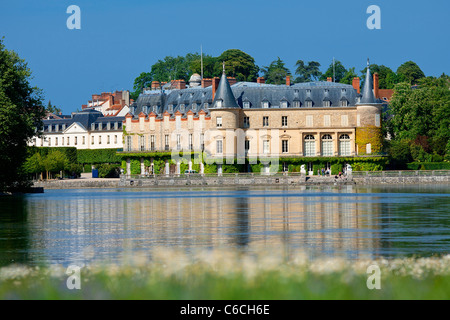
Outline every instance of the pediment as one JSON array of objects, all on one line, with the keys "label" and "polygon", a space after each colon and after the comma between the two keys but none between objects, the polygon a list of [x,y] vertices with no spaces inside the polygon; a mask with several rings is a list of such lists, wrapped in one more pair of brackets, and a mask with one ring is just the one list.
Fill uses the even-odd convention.
[{"label": "pediment", "polygon": [[85,127],[81,124],[78,122],[73,122],[65,131],[64,129],[64,134],[79,133],[87,133],[87,131]]}]

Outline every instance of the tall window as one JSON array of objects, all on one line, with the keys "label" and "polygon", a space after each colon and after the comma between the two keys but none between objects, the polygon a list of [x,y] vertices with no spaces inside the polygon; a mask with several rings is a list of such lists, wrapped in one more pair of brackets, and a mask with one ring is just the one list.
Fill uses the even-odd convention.
[{"label": "tall window", "polygon": [[193,150],[193,135],[191,134],[189,134],[189,150]]},{"label": "tall window", "polygon": [[269,118],[268,116],[264,116],[263,119],[263,127],[268,127],[269,125]]},{"label": "tall window", "polygon": [[221,140],[217,140],[216,143],[216,153],[218,154],[222,154],[223,152],[223,141]]},{"label": "tall window", "polygon": [[176,139],[176,144],[177,150],[181,150],[181,134],[177,134]]},{"label": "tall window", "polygon": [[[94,138],[96,137],[92,136],[91,137],[91,144],[94,145],[95,141],[94,142],[95,139]],[[69,143],[69,138],[67,138],[67,142]]]},{"label": "tall window", "polygon": [[268,140],[263,140],[263,152],[264,154],[268,154],[270,151],[270,143],[269,145],[270,141]]},{"label": "tall window", "polygon": [[67,137],[67,144],[69,147],[70,143],[70,137]]},{"label": "tall window", "polygon": [[250,140],[245,140],[245,146],[244,144],[245,150],[245,152],[248,153],[250,149]]},{"label": "tall window", "polygon": [[286,153],[290,152],[288,150],[288,140],[282,140],[282,153]]},{"label": "tall window", "polygon": [[116,134],[114,137],[114,144],[117,144],[118,142],[118,137]]},{"label": "tall window", "polygon": [[216,125],[218,128],[222,127],[222,117],[217,117],[216,120]]},{"label": "tall window", "polygon": [[101,144],[102,144],[102,138],[101,140],[102,136],[99,136],[98,139],[98,143]]},{"label": "tall window", "polygon": [[244,117],[244,128],[249,128],[250,126],[250,124],[249,117]]},{"label": "tall window", "polygon": [[204,150],[204,135],[202,132],[200,135],[200,144],[201,150]]},{"label": "tall window", "polygon": [[85,145],[86,141],[85,137],[86,138],[84,135],[82,138],[82,144]]},{"label": "tall window", "polygon": [[126,146],[126,150],[128,151],[132,151],[132,136],[127,136],[126,143],[127,141]]},{"label": "tall window", "polygon": [[150,137],[150,143],[151,151],[154,151],[155,149],[155,137],[156,136],[152,135]]},{"label": "tall window", "polygon": [[74,144],[77,145],[78,143],[78,137],[73,138],[75,139],[75,140]]},{"label": "tall window", "polygon": [[322,155],[325,156],[333,156],[333,143],[331,135],[327,134],[322,136]]},{"label": "tall window", "polygon": [[339,154],[342,156],[350,156],[351,152],[350,143],[350,137],[346,134],[342,134],[339,139]]},{"label": "tall window", "polygon": [[145,151],[145,136],[139,136],[139,150],[141,151]]},{"label": "tall window", "polygon": [[165,150],[168,151],[169,149],[169,135],[165,135]]},{"label": "tall window", "polygon": [[307,135],[305,138],[304,142],[305,150],[305,156],[309,157],[316,156],[315,145],[315,139],[313,135]]},{"label": "tall window", "polygon": [[282,116],[282,127],[287,127],[287,116]]},{"label": "tall window", "polygon": [[51,139],[49,136],[48,141],[48,146],[51,146]]},{"label": "tall window", "polygon": [[55,140],[55,146],[58,146],[58,137],[56,137]]}]

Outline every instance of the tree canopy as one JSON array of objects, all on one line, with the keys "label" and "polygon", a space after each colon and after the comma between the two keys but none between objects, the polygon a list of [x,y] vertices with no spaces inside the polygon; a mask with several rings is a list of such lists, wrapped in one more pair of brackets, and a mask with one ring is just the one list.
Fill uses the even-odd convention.
[{"label": "tree canopy", "polygon": [[329,77],[333,78],[333,74],[335,76],[334,78],[335,82],[341,82],[341,78],[342,79],[346,76],[347,72],[347,70],[340,61],[336,60],[334,62],[334,67],[332,62],[326,72],[321,75],[320,80],[322,81],[326,81],[328,77]]},{"label": "tree canopy", "polygon": [[19,189],[25,186],[27,182],[24,174],[23,165],[27,156],[27,143],[35,134],[35,128],[42,128],[42,119],[45,114],[45,109],[43,105],[42,91],[37,88],[30,86],[31,72],[24,60],[19,57],[16,53],[5,48],[2,40],[0,40],[0,169],[0,191]]},{"label": "tree canopy", "polygon": [[305,64],[303,60],[298,60],[295,66],[297,67],[295,73],[295,74],[299,76],[295,79],[295,82],[300,83],[315,81],[319,79],[322,74],[319,69],[320,65],[320,63],[315,61],[311,61],[306,64]]},{"label": "tree canopy", "polygon": [[262,68],[263,75],[266,80],[266,83],[271,84],[281,84],[285,83],[285,81],[286,77],[292,75],[287,67],[285,67],[285,63],[278,57],[277,60],[272,61],[270,65]]},{"label": "tree canopy", "polygon": [[399,66],[397,70],[397,75],[401,78],[398,80],[407,82],[411,84],[417,84],[417,81],[425,77],[425,75],[418,65],[414,62],[412,61],[408,61]]}]

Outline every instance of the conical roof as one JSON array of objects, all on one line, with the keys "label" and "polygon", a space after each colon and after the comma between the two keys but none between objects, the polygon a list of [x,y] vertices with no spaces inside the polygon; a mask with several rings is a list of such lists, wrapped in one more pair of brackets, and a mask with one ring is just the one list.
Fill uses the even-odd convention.
[{"label": "conical roof", "polygon": [[359,104],[375,104],[377,103],[375,97],[373,93],[373,81],[372,76],[370,70],[370,65],[369,60],[368,58],[367,65],[367,70],[366,77],[363,89],[362,96],[361,100],[360,100]]},{"label": "conical roof", "polygon": [[213,103],[212,108],[218,108],[218,105],[215,103],[219,100],[223,101],[222,102],[221,108],[239,108],[239,105],[237,103],[228,81],[224,70],[220,81],[217,89]]}]

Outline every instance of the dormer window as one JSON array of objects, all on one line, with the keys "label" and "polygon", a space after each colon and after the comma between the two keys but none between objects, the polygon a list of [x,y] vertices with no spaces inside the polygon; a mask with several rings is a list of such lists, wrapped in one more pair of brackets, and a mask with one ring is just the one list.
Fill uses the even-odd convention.
[{"label": "dormer window", "polygon": [[204,108],[206,111],[209,107],[209,103],[205,102],[204,104]]},{"label": "dormer window", "polygon": [[324,100],[323,102],[323,106],[326,107],[330,107],[331,106],[331,102],[328,100]]},{"label": "dormer window", "polygon": [[346,89],[342,88],[344,89],[341,89],[341,93],[344,94],[346,93]]},{"label": "dormer window", "polygon": [[283,108],[287,108],[288,106],[288,101],[284,100],[280,102],[280,107]]},{"label": "dormer window", "polygon": [[180,106],[180,112],[183,113],[185,112],[185,106],[186,105],[182,104]]},{"label": "dormer window", "polygon": [[306,91],[307,95],[310,95],[311,93],[311,89],[307,89]]},{"label": "dormer window", "polygon": [[197,105],[198,104],[194,103],[192,105],[192,111],[195,112],[197,111]]},{"label": "dormer window", "polygon": [[325,94],[328,94],[329,92],[329,90],[328,89],[324,89]]},{"label": "dormer window", "polygon": [[296,108],[300,108],[300,104],[301,105],[299,100],[294,100],[293,103],[293,107]]},{"label": "dormer window", "polygon": [[92,123],[91,126],[91,130],[94,131],[95,131],[95,123]]},{"label": "dormer window", "polygon": [[307,107],[313,107],[313,101],[309,100],[305,101],[306,108]]},{"label": "dormer window", "polygon": [[245,109],[249,109],[250,107],[250,102],[249,101],[245,101],[244,103],[243,101],[243,108]]},{"label": "dormer window", "polygon": [[345,100],[341,100],[340,102],[340,106],[343,107],[347,107],[348,105],[348,101],[344,99]]},{"label": "dormer window", "polygon": [[168,106],[168,111],[169,113],[173,113],[173,105],[172,104]]},{"label": "dormer window", "polygon": [[223,101],[222,99],[218,99],[216,102],[216,103],[215,107],[218,108],[222,108],[223,106]]},{"label": "dormer window", "polygon": [[269,108],[269,102],[267,101],[262,101],[262,108]]}]

